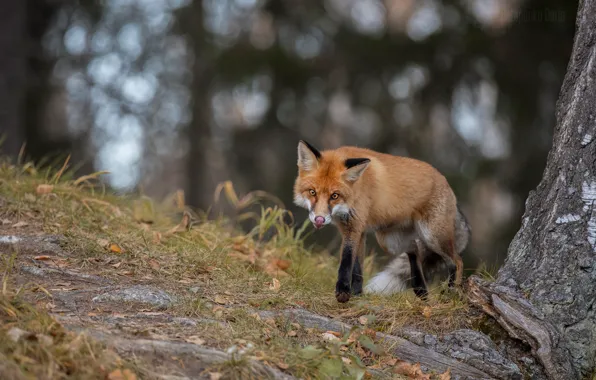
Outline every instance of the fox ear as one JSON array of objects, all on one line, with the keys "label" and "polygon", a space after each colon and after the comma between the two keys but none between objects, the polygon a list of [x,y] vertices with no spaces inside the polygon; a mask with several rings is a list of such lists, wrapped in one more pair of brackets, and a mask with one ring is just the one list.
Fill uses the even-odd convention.
[{"label": "fox ear", "polygon": [[344,179],[349,182],[353,182],[357,180],[367,168],[371,160],[367,158],[350,158],[345,161],[346,170],[343,174]]},{"label": "fox ear", "polygon": [[309,171],[317,168],[319,160],[321,157],[321,153],[315,148],[307,142],[301,139],[298,145],[298,160],[297,164],[300,169],[305,171]]}]

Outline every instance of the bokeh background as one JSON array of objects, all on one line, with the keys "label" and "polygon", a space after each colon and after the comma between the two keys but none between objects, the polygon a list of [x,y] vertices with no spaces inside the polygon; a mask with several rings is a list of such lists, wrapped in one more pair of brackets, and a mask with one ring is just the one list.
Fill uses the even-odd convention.
[{"label": "bokeh background", "polygon": [[[1,150],[15,159],[26,140],[25,155],[36,162],[49,164],[71,153],[80,173],[109,170],[106,183],[118,192],[140,192],[158,199],[183,188],[188,205],[205,210],[211,205],[216,184],[231,179],[239,194],[258,189],[277,195],[301,222],[307,214],[291,205],[292,187],[296,172],[296,144],[301,137],[322,149],[351,144],[426,160],[442,171],[450,181],[474,230],[466,261],[468,268],[484,263],[494,267],[504,261],[508,245],[519,226],[526,196],[539,183],[551,143],[555,105],[572,47],[577,0],[106,0],[98,1],[44,0],[0,1],[0,127],[4,138]],[[310,236],[311,241],[332,250],[339,244],[338,235],[330,229]]]}]

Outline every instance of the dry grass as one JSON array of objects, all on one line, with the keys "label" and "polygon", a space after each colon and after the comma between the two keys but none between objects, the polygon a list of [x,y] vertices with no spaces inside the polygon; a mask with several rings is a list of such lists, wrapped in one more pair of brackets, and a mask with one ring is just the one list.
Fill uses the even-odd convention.
[{"label": "dry grass", "polygon": [[105,379],[116,371],[130,371],[133,375],[136,371],[134,365],[121,359],[116,353],[89,339],[84,335],[78,335],[67,331],[46,313],[38,310],[31,305],[22,301],[19,295],[20,291],[10,290],[5,274],[0,299],[0,377],[4,379]]},{"label": "dry grass", "polygon": [[[370,366],[383,360],[383,356],[375,355],[357,342],[331,343],[321,340],[321,332],[306,330],[282,321],[264,321],[252,316],[246,309],[277,309],[301,307],[322,315],[339,318],[345,322],[359,325],[365,315],[370,323],[365,327],[391,332],[409,324],[435,333],[473,325],[468,316],[468,304],[456,294],[440,292],[443,288],[432,289],[429,302],[421,302],[410,292],[390,297],[361,296],[345,304],[337,304],[333,293],[338,260],[329,254],[311,251],[305,247],[303,237],[313,229],[308,223],[294,227],[287,224],[288,215],[277,198],[258,191],[239,198],[230,183],[222,184],[215,197],[223,194],[237,212],[233,219],[209,220],[185,206],[183,193],[178,192],[160,203],[142,196],[129,197],[112,195],[96,180],[102,173],[74,179],[65,165],[58,170],[40,170],[29,164],[14,167],[3,162],[0,166],[0,218],[13,233],[52,233],[66,236],[66,250],[77,255],[67,264],[105,277],[142,279],[182,295],[182,301],[168,311],[174,314],[227,321],[230,328],[197,327],[197,333],[210,345],[221,349],[253,347],[252,355],[299,376],[309,377],[325,371],[337,371],[338,366],[345,375],[359,373],[361,362]],[[15,314],[2,314],[3,327],[0,334],[6,333],[6,324],[13,324],[46,335],[57,334],[56,345],[67,345],[75,339],[30,307],[18,303],[17,298],[4,297],[0,305]],[[33,371],[65,371],[85,356],[94,356],[101,364],[102,350],[85,340],[85,348],[77,357],[66,359],[56,352],[48,362],[55,363]],[[35,349],[10,345],[0,351],[20,367],[28,356],[37,364],[46,353],[37,342]],[[238,230],[238,221],[251,221],[255,226],[247,235]],[[364,264],[365,278],[369,278],[375,267],[370,256]],[[197,283],[202,291],[191,295],[187,289]],[[37,320],[40,327],[32,328],[26,325]],[[260,212],[252,211],[257,204],[262,205]],[[10,227],[19,223],[27,223],[19,228]],[[232,369],[240,363],[230,363]]]}]

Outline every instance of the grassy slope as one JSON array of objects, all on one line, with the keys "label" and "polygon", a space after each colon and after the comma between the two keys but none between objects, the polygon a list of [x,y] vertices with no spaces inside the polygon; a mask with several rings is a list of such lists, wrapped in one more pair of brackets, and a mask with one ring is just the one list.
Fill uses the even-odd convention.
[{"label": "grassy slope", "polygon": [[[95,176],[74,180],[64,170],[40,172],[31,165],[12,166],[0,163],[0,197],[4,198],[0,219],[15,223],[24,222],[20,232],[63,234],[67,240],[66,250],[77,253],[77,261],[68,264],[111,278],[125,276],[146,280],[183,296],[181,301],[168,311],[173,314],[220,319],[232,323],[234,329],[197,328],[197,332],[210,346],[225,350],[234,344],[238,347],[255,346],[251,355],[298,376],[314,376],[342,369],[344,374],[361,372],[355,362],[382,369],[392,363],[387,355],[374,355],[360,343],[351,341],[342,348],[321,338],[321,333],[279,321],[263,320],[252,315],[247,306],[257,309],[276,309],[299,307],[327,316],[341,318],[344,322],[361,325],[368,316],[368,328],[391,332],[406,324],[438,333],[472,324],[467,318],[468,305],[455,295],[443,295],[435,289],[428,304],[419,301],[410,292],[390,297],[358,297],[345,304],[337,304],[333,292],[338,260],[332,255],[310,252],[299,237],[309,225],[298,231],[282,223],[284,211],[276,207],[262,208],[260,214],[242,214],[240,218],[253,216],[257,221],[255,229],[248,236],[238,232],[230,220],[206,220],[186,208],[179,193],[160,204],[143,197],[119,197],[108,193],[98,186]],[[64,374],[87,355],[94,356],[103,368],[118,368],[126,363],[107,355],[109,364],[101,362],[105,352],[101,346],[88,343],[88,351],[82,350],[68,360],[76,364],[64,364],[64,357],[72,354],[65,348],[76,336],[65,334],[69,337],[56,339],[55,351],[48,355],[9,344],[0,344],[0,356],[4,355],[24,373],[32,374],[38,371],[53,371]],[[11,326],[25,324],[23,329],[53,335],[53,329],[60,329],[47,315],[21,303],[20,298],[6,289],[0,304],[0,342]],[[240,212],[264,194],[250,194],[239,200],[229,183],[222,188],[228,199]],[[118,256],[120,265],[97,268],[93,266],[93,258],[106,255]],[[198,282],[202,291],[194,297],[183,291]],[[365,279],[369,278],[374,267],[370,257],[365,264]],[[30,321],[39,321],[39,328],[28,328]],[[27,364],[27,357],[38,365]],[[265,235],[274,237],[261,242]],[[98,373],[91,368],[85,368],[91,373]]]}]

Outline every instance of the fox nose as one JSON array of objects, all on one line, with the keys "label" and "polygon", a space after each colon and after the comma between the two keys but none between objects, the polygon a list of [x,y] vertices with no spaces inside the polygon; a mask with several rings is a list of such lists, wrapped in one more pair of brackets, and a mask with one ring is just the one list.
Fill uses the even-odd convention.
[{"label": "fox nose", "polygon": [[325,218],[321,216],[316,216],[314,222],[316,223],[314,223],[316,228],[321,228],[325,222]]}]

